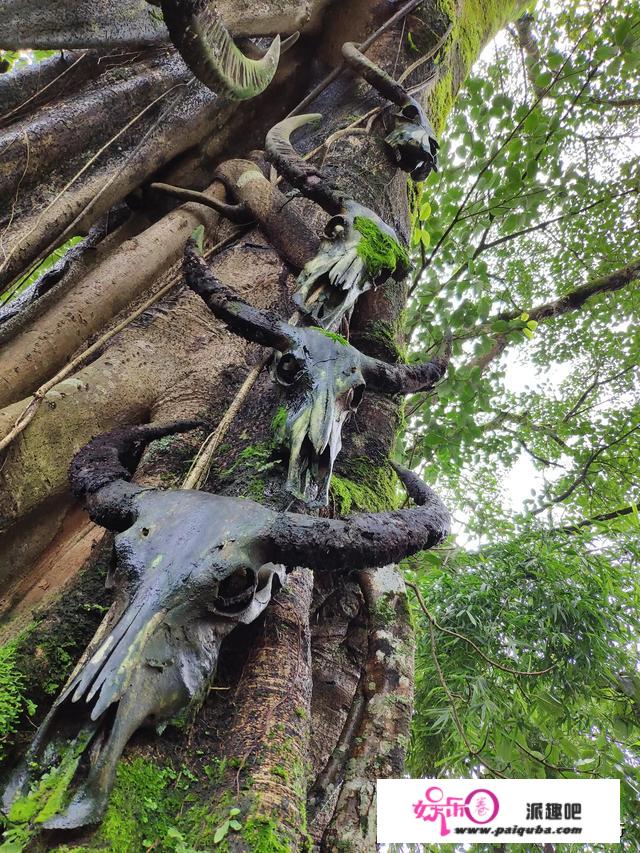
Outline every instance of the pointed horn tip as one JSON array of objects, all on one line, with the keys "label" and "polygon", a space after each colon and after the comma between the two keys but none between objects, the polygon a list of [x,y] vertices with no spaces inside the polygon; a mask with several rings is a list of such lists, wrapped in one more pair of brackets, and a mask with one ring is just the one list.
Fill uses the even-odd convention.
[{"label": "pointed horn tip", "polygon": [[274,125],[267,133],[267,139],[280,137],[288,142],[291,135],[294,131],[308,124],[321,122],[324,114],[316,113],[309,114],[296,115],[286,117]]},{"label": "pointed horn tip", "polygon": [[281,55],[283,54],[292,47],[296,44],[300,37],[300,31],[296,31],[285,39],[281,41],[280,47],[280,51]]}]

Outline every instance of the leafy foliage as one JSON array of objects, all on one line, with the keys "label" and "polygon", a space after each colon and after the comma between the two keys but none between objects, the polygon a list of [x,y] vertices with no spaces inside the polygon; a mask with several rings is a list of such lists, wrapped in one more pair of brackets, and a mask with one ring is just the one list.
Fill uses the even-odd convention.
[{"label": "leafy foliage", "polygon": [[[639,85],[635,71],[640,34],[639,3],[609,3],[601,14],[594,2],[575,6],[566,0],[555,13],[542,9],[538,26],[542,70],[533,81],[546,95],[538,96],[521,67],[519,51],[508,34],[497,43],[469,81],[452,118],[442,150],[443,170],[419,187],[415,215],[419,258],[409,325],[415,350],[428,351],[447,326],[454,335],[454,360],[446,381],[425,399],[417,397],[409,407],[410,425],[405,444],[413,461],[423,458],[445,477],[455,505],[468,513],[467,527],[478,535],[491,523],[510,528],[513,514],[502,493],[503,480],[519,459],[531,477],[528,512],[550,508],[552,521],[578,519],[637,501],[638,419],[638,336],[630,333],[638,324],[638,303],[632,278],[618,289],[604,289],[579,305],[558,305],[547,314],[535,309],[571,297],[587,283],[608,278],[640,259],[638,208],[640,185],[636,139],[640,137],[638,110],[617,106],[613,94],[637,101]],[[573,485],[570,500],[556,500]]]},{"label": "leafy foliage", "polygon": [[441,150],[442,171],[414,189],[412,250],[417,268],[409,313],[410,349],[423,357],[441,343],[443,328],[453,334],[453,360],[446,379],[434,392],[408,400],[403,438],[406,459],[423,471],[455,509],[457,539],[441,550],[416,557],[405,566],[413,591],[418,641],[416,711],[409,761],[411,775],[622,778],[624,849],[640,848],[637,802],[640,791],[640,684],[638,656],[640,449],[640,346],[637,286],[640,267],[639,199],[640,7],[637,3],[561,0],[534,13],[535,50],[525,53],[513,26],[487,49],[451,115]]},{"label": "leafy foliage", "polygon": [[0,760],[4,758],[5,744],[16,729],[16,725],[25,709],[29,714],[35,713],[35,705],[24,697],[24,677],[17,667],[15,657],[16,657],[14,644],[0,645]]}]

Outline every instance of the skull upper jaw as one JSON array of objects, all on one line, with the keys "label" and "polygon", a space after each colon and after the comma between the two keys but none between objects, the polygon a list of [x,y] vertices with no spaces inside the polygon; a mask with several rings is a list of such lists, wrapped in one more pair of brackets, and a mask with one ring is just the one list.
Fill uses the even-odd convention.
[{"label": "skull upper jaw", "polygon": [[285,490],[312,509],[327,506],[329,501],[329,489],[335,460],[342,446],[341,432],[347,411],[335,417],[333,405],[329,416],[330,426],[322,436],[315,434],[310,423],[312,414],[310,410],[302,413],[293,423],[289,431],[290,441],[290,451],[287,478]]}]

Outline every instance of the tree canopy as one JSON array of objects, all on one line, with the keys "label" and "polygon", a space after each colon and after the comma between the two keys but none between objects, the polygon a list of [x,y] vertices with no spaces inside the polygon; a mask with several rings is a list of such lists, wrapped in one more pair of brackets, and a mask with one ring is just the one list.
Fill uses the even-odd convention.
[{"label": "tree canopy", "polygon": [[410,766],[412,775],[559,777],[622,777],[626,849],[637,849],[640,740],[638,657],[640,443],[639,276],[640,7],[635,3],[565,2],[523,16],[496,39],[473,69],[444,133],[441,171],[417,188],[414,239],[417,270],[408,316],[411,354],[437,346],[441,328],[451,329],[454,355],[447,379],[433,392],[408,401],[403,442],[406,454],[449,498],[458,522],[457,538],[442,550],[413,559],[407,567],[421,601],[415,608],[418,631],[417,693]]}]

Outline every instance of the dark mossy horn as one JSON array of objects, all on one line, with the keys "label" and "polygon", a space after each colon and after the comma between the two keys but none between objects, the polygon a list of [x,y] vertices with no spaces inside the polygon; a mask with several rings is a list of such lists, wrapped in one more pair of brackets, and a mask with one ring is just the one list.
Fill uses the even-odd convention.
[{"label": "dark mossy horn", "polygon": [[272,560],[289,566],[302,565],[314,569],[359,569],[395,563],[419,551],[434,547],[445,539],[450,529],[450,514],[435,492],[410,471],[394,464],[394,469],[418,506],[395,511],[357,514],[344,520],[321,519],[295,513],[283,513],[276,516],[269,534],[272,546]]},{"label": "dark mossy horn", "polygon": [[359,49],[359,45],[352,42],[345,42],[342,47],[343,56],[348,65],[379,92],[382,96],[401,107],[411,102],[411,98],[403,86],[365,56]]},{"label": "dark mossy horn", "polygon": [[265,140],[265,156],[287,180],[290,184],[300,190],[303,195],[311,199],[332,215],[340,213],[343,206],[343,196],[316,167],[303,159],[295,150],[290,141],[291,134],[300,127],[322,119],[321,114],[305,114],[284,119],[269,130]]},{"label": "dark mossy horn", "polygon": [[142,489],[129,482],[147,444],[151,441],[175,433],[185,432],[201,426],[201,422],[193,420],[179,420],[160,425],[134,425],[115,429],[93,439],[74,456],[69,469],[69,479],[73,495],[85,504],[93,521],[112,531],[121,531],[130,526],[134,519],[134,512],[130,499]]},{"label": "dark mossy horn", "polygon": [[415,365],[401,364],[391,364],[366,356],[362,356],[362,372],[368,388],[381,393],[394,394],[407,394],[428,390],[444,377],[449,361],[451,353],[451,339],[448,335],[445,339],[445,346],[443,354],[434,360]]},{"label": "dark mossy horn", "polygon": [[162,0],[161,6],[165,23],[172,41],[195,76],[209,88],[218,94],[237,100],[253,98],[265,90],[273,78],[277,70],[281,49],[280,36],[276,37],[263,57],[255,59],[245,56],[236,44],[219,17],[212,0]]},{"label": "dark mossy horn", "polygon": [[291,327],[271,312],[263,311],[252,306],[243,300],[233,291],[223,285],[214,275],[198,252],[194,239],[189,239],[186,244],[183,262],[183,271],[186,284],[201,297],[215,316],[224,321],[229,329],[247,340],[282,351],[288,349],[292,342]]}]

